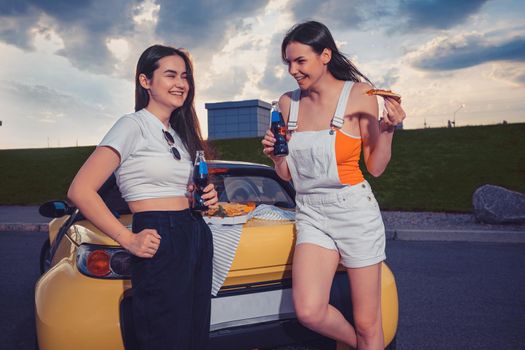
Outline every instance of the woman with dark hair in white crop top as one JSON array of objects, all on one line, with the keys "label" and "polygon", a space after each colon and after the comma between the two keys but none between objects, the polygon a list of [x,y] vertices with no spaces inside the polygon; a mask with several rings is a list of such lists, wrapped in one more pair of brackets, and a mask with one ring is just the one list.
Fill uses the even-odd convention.
[{"label": "woman with dark hair in white crop top", "polygon": [[[312,21],[296,25],[289,30],[282,43],[282,56],[290,74],[298,83],[299,89],[283,94],[278,103],[288,125],[289,153],[288,157],[275,157],[272,152],[275,139],[270,129],[263,138],[264,153],[272,159],[279,177],[288,180],[293,179],[296,195],[296,220],[297,238],[293,261],[293,300],[298,319],[306,326],[324,335],[359,349],[384,349],[384,343],[381,322],[381,263],[385,258],[385,240],[384,227],[377,202],[359,167],[359,158],[362,151],[368,172],[377,177],[383,173],[391,157],[391,145],[395,127],[405,118],[405,113],[397,101],[386,97],[384,117],[378,122],[378,99],[365,93],[372,87],[360,79],[367,80],[338,49],[327,27],[318,22]],[[346,268],[351,287],[354,327],[350,324],[338,310],[329,304],[330,289],[335,272],[340,263]]]},{"label": "woman with dark hair in white crop top", "polygon": [[[141,349],[205,349],[208,340],[210,316],[213,244],[210,230],[201,217],[191,212],[186,194],[189,187],[193,161],[197,150],[208,150],[201,136],[198,120],[194,108],[195,89],[191,61],[184,51],[170,47],[155,45],[145,50],[138,61],[136,72],[135,112],[120,118],[81,168],[70,186],[68,197],[92,223],[133,254],[131,272],[133,295],[133,314],[135,331]],[[132,232],[123,226],[111,213],[97,193],[102,184],[114,171],[118,186],[133,215]],[[204,189],[207,206],[216,207],[217,194],[212,184]]]}]

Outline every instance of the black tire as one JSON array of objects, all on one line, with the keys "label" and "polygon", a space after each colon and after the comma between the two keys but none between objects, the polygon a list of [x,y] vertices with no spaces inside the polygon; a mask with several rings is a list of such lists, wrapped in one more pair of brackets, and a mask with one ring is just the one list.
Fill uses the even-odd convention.
[{"label": "black tire", "polygon": [[396,335],[391,342],[385,349],[386,350],[396,350],[397,348],[397,335]]},{"label": "black tire", "polygon": [[[325,340],[320,340],[299,344],[287,346],[268,349],[262,349],[265,350],[318,350],[335,349],[335,342],[328,339],[323,339]],[[389,345],[384,350],[396,350],[397,346],[397,337],[395,336]]]},{"label": "black tire", "polygon": [[323,338],[316,338],[318,339],[306,341],[284,346],[280,346],[276,347],[260,349],[261,350],[332,350],[336,348],[336,344],[334,340],[327,338],[321,337]]},{"label": "black tire", "polygon": [[48,270],[49,266],[48,267],[48,262],[50,255],[50,244],[49,237],[43,244],[41,248],[40,255],[40,273],[43,274]]},{"label": "black tire", "polygon": [[[36,327],[36,325],[33,326],[34,342],[34,350],[39,350],[38,337]],[[36,310],[35,298],[33,298],[33,310]]]}]

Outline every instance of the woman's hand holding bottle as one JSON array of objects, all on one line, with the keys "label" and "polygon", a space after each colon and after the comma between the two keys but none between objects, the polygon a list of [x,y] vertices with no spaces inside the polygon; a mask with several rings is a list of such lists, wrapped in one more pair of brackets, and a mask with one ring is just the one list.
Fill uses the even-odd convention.
[{"label": "woman's hand holding bottle", "polygon": [[280,111],[278,102],[273,100],[270,115],[270,128],[266,133],[262,143],[264,148],[263,152],[274,161],[275,165],[283,162],[285,156],[287,156],[289,151],[287,142],[290,140],[290,136],[287,132],[286,124]]},{"label": "woman's hand holding bottle", "polygon": [[[209,183],[203,190],[204,194],[201,197],[206,200],[205,203],[206,206],[211,209],[214,209],[218,207],[218,194],[213,183]],[[188,192],[191,193],[193,192],[195,188],[193,184],[189,184],[191,185],[188,185]]]},{"label": "woman's hand holding bottle", "polygon": [[[281,156],[278,156],[274,155],[274,146],[276,141],[277,141],[273,133],[270,129],[268,129],[265,134],[263,139],[261,142],[263,146],[263,153],[271,159],[276,164],[278,164],[284,161],[285,161],[285,157]],[[290,135],[288,133],[286,136],[287,143],[290,139]]]}]

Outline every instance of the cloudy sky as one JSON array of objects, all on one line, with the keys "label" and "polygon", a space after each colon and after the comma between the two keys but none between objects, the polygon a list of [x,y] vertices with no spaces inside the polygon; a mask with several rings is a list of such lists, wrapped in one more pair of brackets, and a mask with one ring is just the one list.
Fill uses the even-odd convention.
[{"label": "cloudy sky", "polygon": [[196,105],[205,135],[207,131],[205,103],[249,99],[273,100],[295,86],[280,58],[280,43],[287,29],[296,22],[309,19],[321,20],[330,28],[340,48],[378,87],[389,88],[403,95],[403,104],[408,114],[405,128],[442,127],[456,114],[457,126],[502,123],[525,122],[525,2],[521,0],[401,0],[397,1],[355,0],[190,0],[0,0],[0,121],[0,148],[60,147],[97,144],[117,118],[133,109],[133,79],[135,62],[145,48],[156,43],[189,48],[195,61],[197,89]]}]

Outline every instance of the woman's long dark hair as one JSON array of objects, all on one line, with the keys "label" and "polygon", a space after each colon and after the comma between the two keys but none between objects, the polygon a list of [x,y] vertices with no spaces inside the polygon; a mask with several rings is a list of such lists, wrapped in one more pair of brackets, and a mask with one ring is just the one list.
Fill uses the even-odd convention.
[{"label": "woman's long dark hair", "polygon": [[[181,57],[185,62],[187,78],[189,86],[189,90],[186,98],[182,106],[174,110],[171,114],[169,123],[178,135],[194,160],[197,150],[204,150],[207,158],[211,157],[208,146],[203,140],[198,119],[195,110],[194,105],[195,87],[192,62],[184,51],[171,47],[160,45],[153,45],[145,50],[139,58],[136,69],[135,84],[135,111],[139,111],[147,106],[149,102],[149,95],[148,90],[142,87],[139,80],[139,76],[143,74],[151,81],[154,72],[159,66],[158,61],[164,57],[173,55]],[[159,137],[163,136],[159,134]]]},{"label": "woman's long dark hair", "polygon": [[347,80],[359,82],[362,78],[373,85],[369,79],[363,74],[339,51],[333,38],[328,28],[322,23],[315,21],[306,21],[308,22],[299,23],[293,26],[287,33],[282,41],[281,52],[283,61],[287,63],[286,56],[286,47],[292,42],[298,42],[310,46],[316,54],[321,54],[325,48],[331,49],[332,54],[331,59],[328,64],[328,69],[333,76],[339,80]]}]

